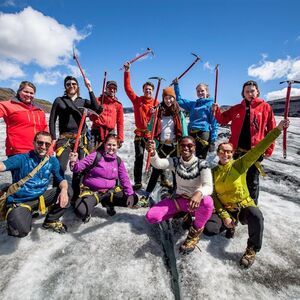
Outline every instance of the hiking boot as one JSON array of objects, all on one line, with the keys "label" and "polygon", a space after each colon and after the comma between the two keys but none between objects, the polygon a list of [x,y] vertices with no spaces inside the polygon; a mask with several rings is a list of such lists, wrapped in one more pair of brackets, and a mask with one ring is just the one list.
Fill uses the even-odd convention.
[{"label": "hiking boot", "polygon": [[116,212],[113,206],[108,206],[107,208],[106,206],[107,213],[109,216],[113,216],[117,213]]},{"label": "hiking boot", "polygon": [[249,247],[247,247],[245,252],[240,260],[240,266],[245,267],[243,268],[248,268],[253,264],[255,260],[256,252],[253,248]]},{"label": "hiking boot", "polygon": [[53,231],[58,233],[63,234],[67,232],[67,226],[60,221],[49,221],[47,222],[45,221],[42,226],[44,227],[42,228],[53,230]]},{"label": "hiking boot", "polygon": [[189,232],[186,239],[180,247],[180,252],[184,254],[188,254],[194,250],[196,246],[200,239],[200,235],[202,234],[204,228],[203,228],[196,230],[192,225],[189,230]]},{"label": "hiking boot", "polygon": [[136,191],[142,189],[142,184],[140,183],[135,183],[132,187],[134,191]]},{"label": "hiking boot", "polygon": [[139,200],[136,205],[136,206],[140,208],[143,207],[149,207],[149,197],[143,195],[143,196],[139,198]]},{"label": "hiking boot", "polygon": [[231,228],[227,228],[225,233],[225,237],[228,239],[232,239],[234,237],[235,231],[235,227]]}]

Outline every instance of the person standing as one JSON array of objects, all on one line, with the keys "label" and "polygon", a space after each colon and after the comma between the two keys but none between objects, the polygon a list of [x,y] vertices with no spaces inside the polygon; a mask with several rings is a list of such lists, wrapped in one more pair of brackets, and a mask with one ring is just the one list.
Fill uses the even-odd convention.
[{"label": "person standing", "polygon": [[128,62],[124,64],[124,85],[125,91],[128,97],[132,101],[133,106],[136,130],[134,131],[135,135],[134,141],[135,151],[134,174],[134,190],[138,190],[142,188],[142,174],[144,155],[147,140],[152,134],[147,130],[147,126],[150,120],[151,116],[151,109],[159,104],[158,101],[154,104],[155,100],[152,96],[154,88],[153,83],[148,81],[143,84],[143,96],[137,96],[131,86],[130,79],[130,63]]},{"label": "person standing", "polygon": [[35,134],[40,131],[48,131],[48,127],[46,119],[45,112],[34,104],[34,99],[36,91],[36,88],[34,84],[28,81],[22,81],[19,86],[16,96],[17,97],[10,100],[0,102],[0,118],[3,118],[6,125],[6,155],[9,157],[13,155],[25,153],[33,149],[33,142]]},{"label": "person standing", "polygon": [[[116,81],[107,81],[106,87],[105,94],[100,96],[97,100],[102,109],[101,110],[101,114],[97,117],[92,114],[90,118],[93,123],[91,133],[94,139],[94,146],[96,147],[100,145],[105,139],[108,134],[112,132],[116,129],[117,134],[118,138],[119,148],[124,141],[124,115],[122,103],[118,101],[116,96],[117,90],[117,85]],[[101,102],[103,98],[103,103]]]},{"label": "person standing", "polygon": [[176,78],[174,81],[174,87],[177,101],[180,107],[187,111],[189,113],[190,121],[188,125],[189,136],[190,135],[195,138],[196,144],[196,156],[200,158],[205,159],[207,156],[208,151],[213,152],[215,149],[215,143],[217,139],[218,135],[218,124],[211,110],[212,105],[213,101],[209,94],[208,85],[204,83],[198,84],[196,88],[198,99],[193,101],[182,98],[180,93],[178,81]]},{"label": "person standing", "polygon": [[[241,156],[254,147],[276,126],[274,115],[271,106],[262,99],[258,98],[260,94],[257,83],[252,80],[243,83],[242,94],[243,99],[241,103],[233,106],[226,111],[222,112],[217,104],[213,105],[213,110],[216,118],[219,124],[225,125],[231,122],[231,136],[228,142],[232,143],[235,151],[235,159]],[[274,149],[275,143],[272,143],[260,157],[258,157],[257,162],[251,166],[247,172],[247,184],[251,197],[257,205],[259,194],[259,174],[262,170],[260,164],[264,156],[268,157],[271,156]]]},{"label": "person standing", "polygon": [[[49,157],[47,153],[52,142],[50,133],[43,131],[36,133],[33,143],[34,149],[27,153],[19,154],[10,157],[6,160],[0,163],[0,172],[9,171],[13,171],[13,183],[16,183],[25,178],[38,166],[40,165],[33,176],[29,178],[23,185],[21,182],[21,187],[7,198],[5,203],[7,210],[6,219],[7,217],[7,227],[8,235],[19,237],[25,237],[31,231],[32,217],[32,212],[39,209],[43,214],[46,207],[49,209],[43,224],[44,229],[50,229],[59,233],[65,233],[67,228],[59,219],[63,215],[68,203],[68,183],[64,178],[60,167],[59,162],[55,156]],[[52,174],[59,186],[58,188],[47,189],[50,182]]]},{"label": "person standing", "polygon": [[219,163],[212,171],[213,175],[214,189],[213,196],[215,208],[215,212],[205,225],[204,234],[211,236],[219,233],[225,230],[234,229],[239,222],[248,225],[248,234],[249,236],[246,250],[240,260],[240,265],[248,269],[255,262],[256,253],[260,251],[262,244],[264,225],[264,219],[262,213],[255,203],[249,192],[247,187],[246,176],[247,171],[268,148],[279,135],[283,129],[289,126],[289,120],[281,121],[278,126],[268,133],[264,139],[259,142],[256,146],[234,161],[234,148],[233,144],[226,142],[221,143],[218,147],[217,152],[219,159]]},{"label": "person standing", "polygon": [[[89,108],[95,111],[98,107],[96,101],[90,82],[86,79],[85,84],[89,92],[90,100],[84,99],[80,97],[80,90],[77,79],[72,76],[67,76],[64,80],[65,91],[63,96],[56,98],[52,106],[49,122],[50,133],[54,141],[56,139],[56,155],[64,172],[65,172],[71,151],[73,150],[82,116],[82,113],[79,108]],[[85,123],[80,138],[80,143],[78,149],[79,158],[83,158],[88,152],[87,148],[88,144],[87,135],[86,135],[88,127]],[[78,197],[80,190],[80,176],[76,174],[72,179],[72,186],[74,194],[74,197]],[[56,123],[57,119],[59,120],[58,129],[59,133],[59,137],[56,136]]]}]

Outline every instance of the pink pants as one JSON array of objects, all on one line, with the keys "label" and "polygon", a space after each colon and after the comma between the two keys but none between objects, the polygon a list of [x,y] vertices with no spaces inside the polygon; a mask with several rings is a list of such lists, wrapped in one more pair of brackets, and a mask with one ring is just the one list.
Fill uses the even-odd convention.
[{"label": "pink pants", "polygon": [[[188,208],[189,200],[182,198],[177,198],[176,201],[180,209],[177,209],[174,199],[166,198],[150,208],[146,215],[147,221],[152,224],[161,222],[168,219],[173,217],[177,213],[182,211],[189,212]],[[192,213],[195,217],[194,225],[195,229],[199,229],[204,227],[204,226],[211,216],[214,208],[213,199],[209,196],[205,196],[201,201],[200,206]]]}]

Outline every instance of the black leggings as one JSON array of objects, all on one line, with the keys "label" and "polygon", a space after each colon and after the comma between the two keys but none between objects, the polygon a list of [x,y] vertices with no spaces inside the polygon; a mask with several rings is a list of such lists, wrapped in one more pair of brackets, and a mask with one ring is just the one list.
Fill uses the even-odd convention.
[{"label": "black leggings", "polygon": [[[90,195],[82,198],[78,198],[75,203],[75,212],[78,217],[84,220],[87,216],[91,215],[95,207],[98,204],[95,196],[94,195]],[[105,207],[115,207],[113,206],[127,207],[127,201],[128,197],[122,192],[113,193],[113,197],[111,200],[111,196],[110,192],[102,194],[98,193],[99,200],[104,208]],[[138,198],[136,194],[134,194],[134,204],[138,203]]]},{"label": "black leggings", "polygon": [[[258,207],[247,207],[245,208],[241,208],[239,215],[239,221],[244,225],[248,224],[248,234],[249,236],[247,244],[248,247],[252,247],[257,253],[261,249],[262,243],[263,234],[264,226],[264,219],[262,213]],[[226,229],[221,218],[214,212],[211,217],[207,222],[205,226],[204,233],[209,236],[215,235],[220,233]]]}]

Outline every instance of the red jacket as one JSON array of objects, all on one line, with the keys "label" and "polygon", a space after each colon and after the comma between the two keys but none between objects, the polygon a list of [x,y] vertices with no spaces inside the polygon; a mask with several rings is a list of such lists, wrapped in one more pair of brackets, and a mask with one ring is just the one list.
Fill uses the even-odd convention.
[{"label": "red jacket", "polygon": [[44,111],[40,109],[33,105],[27,105],[16,99],[0,102],[0,117],[4,117],[3,118],[6,124],[6,155],[8,156],[18,154],[26,153],[34,148],[33,146],[33,142],[35,134],[40,131],[49,131]]},{"label": "red jacket", "polygon": [[[262,99],[256,98],[251,101],[250,106],[250,127],[251,143],[251,147],[253,147],[259,143],[266,135],[270,131],[276,126],[274,115],[271,106]],[[231,136],[229,142],[231,142],[236,150],[239,139],[245,116],[246,108],[245,100],[242,100],[242,102],[221,113],[220,108],[217,109],[215,116],[216,120],[222,125],[225,125],[231,122]],[[270,157],[274,149],[275,143],[274,143],[266,150],[265,155]]]},{"label": "red jacket", "polygon": [[[117,126],[117,133],[118,137],[122,143],[124,140],[124,116],[123,107],[121,103],[115,99],[113,99],[105,95],[104,97],[103,106],[103,110],[99,117],[95,117],[92,115],[90,119],[94,122],[93,123],[92,128],[95,129],[101,127],[103,127],[109,131],[114,130]],[[97,102],[100,103],[102,98],[101,95],[98,99],[97,97]]]},{"label": "red jacket", "polygon": [[149,123],[151,116],[150,109],[155,106],[158,105],[158,100],[155,104],[153,98],[149,99],[144,97],[145,96],[137,96],[133,90],[130,83],[130,72],[124,72],[124,85],[125,91],[127,95],[133,104],[136,130],[134,131],[137,136],[141,136],[150,137],[150,133],[147,129],[147,124]]}]

